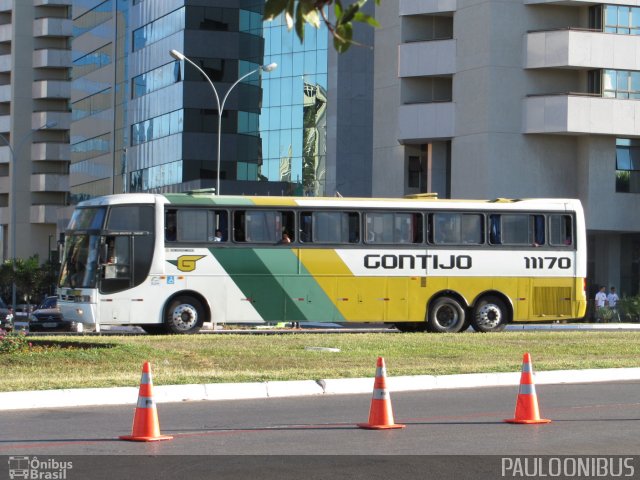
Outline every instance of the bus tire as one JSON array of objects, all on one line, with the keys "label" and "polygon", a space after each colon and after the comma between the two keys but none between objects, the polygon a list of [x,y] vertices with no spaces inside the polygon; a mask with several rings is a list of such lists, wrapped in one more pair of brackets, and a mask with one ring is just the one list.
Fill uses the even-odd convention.
[{"label": "bus tire", "polygon": [[440,297],[433,301],[429,308],[427,324],[427,331],[435,333],[455,333],[461,330],[465,323],[465,310],[461,304],[453,298],[449,297]]},{"label": "bus tire", "polygon": [[425,322],[399,322],[394,324],[395,328],[401,332],[406,333],[420,332],[424,332],[427,326]]},{"label": "bus tire", "polygon": [[487,296],[479,300],[476,304],[472,318],[471,323],[474,330],[485,333],[492,332],[498,332],[504,330],[509,320],[509,311],[505,302],[498,297],[494,296]]},{"label": "bus tire", "polygon": [[198,332],[202,326],[204,321],[204,310],[200,302],[195,298],[188,296],[178,296],[171,300],[165,307],[165,326],[168,333],[183,334],[193,334]]}]

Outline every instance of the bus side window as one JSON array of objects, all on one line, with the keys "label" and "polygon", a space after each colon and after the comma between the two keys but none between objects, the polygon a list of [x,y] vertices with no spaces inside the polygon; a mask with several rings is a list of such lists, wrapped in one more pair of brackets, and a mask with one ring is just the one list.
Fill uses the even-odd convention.
[{"label": "bus side window", "polygon": [[177,240],[177,214],[176,210],[167,210],[165,213],[165,240],[171,242]]},{"label": "bus side window", "polygon": [[552,246],[569,246],[573,245],[573,241],[572,226],[573,224],[571,215],[550,215],[549,220],[549,241]]},{"label": "bus side window", "polygon": [[494,214],[489,216],[489,240],[492,245],[498,245],[502,244],[501,236],[501,232],[500,215]]},{"label": "bus side window", "polygon": [[533,215],[534,219],[534,246],[541,246],[545,244],[545,228],[544,215]]},{"label": "bus side window", "polygon": [[301,242],[306,243],[312,242],[313,234],[312,225],[312,212],[301,212],[300,215],[300,228],[299,237]]},{"label": "bus side window", "polygon": [[359,214],[356,212],[332,211],[320,211],[312,213],[313,225],[313,236],[312,240],[315,242],[328,243],[358,243],[360,239],[359,224]]},{"label": "bus side window", "polygon": [[245,225],[245,211],[235,211],[233,218],[233,238],[235,242],[245,242],[245,235],[244,231]]}]

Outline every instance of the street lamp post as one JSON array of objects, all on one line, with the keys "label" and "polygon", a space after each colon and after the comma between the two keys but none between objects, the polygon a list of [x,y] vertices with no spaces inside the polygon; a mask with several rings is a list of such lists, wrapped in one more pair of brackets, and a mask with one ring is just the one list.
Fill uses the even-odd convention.
[{"label": "street lamp post", "polygon": [[221,138],[222,132],[221,127],[222,119],[222,115],[225,103],[232,89],[243,80],[253,74],[260,71],[269,72],[277,68],[277,64],[273,63],[261,66],[247,73],[234,82],[227,91],[221,103],[217,90],[209,77],[197,64],[180,52],[172,48],[169,53],[174,58],[179,61],[186,61],[196,68],[206,79],[210,85],[214,93],[218,109],[218,131],[217,154],[216,190],[215,191],[216,195],[220,195],[220,177],[221,147]]},{"label": "street lamp post", "polygon": [[51,121],[36,129],[31,130],[23,136],[17,144],[15,150],[12,144],[4,135],[0,134],[0,138],[6,145],[9,149],[10,155],[10,164],[11,186],[10,198],[11,208],[10,228],[11,242],[11,250],[12,268],[14,275],[12,283],[12,306],[15,316],[16,300],[16,285],[15,281],[16,263],[16,217],[17,213],[16,204],[16,153],[20,152],[24,144],[36,131],[54,127],[58,122]]}]

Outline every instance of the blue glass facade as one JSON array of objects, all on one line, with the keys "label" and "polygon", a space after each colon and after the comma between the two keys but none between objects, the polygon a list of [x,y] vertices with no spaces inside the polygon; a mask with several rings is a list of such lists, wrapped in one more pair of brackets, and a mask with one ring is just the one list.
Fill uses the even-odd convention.
[{"label": "blue glass facade", "polygon": [[263,78],[263,100],[260,118],[260,131],[263,157],[259,175],[261,179],[291,183],[293,193],[301,195],[324,195],[326,155],[326,115],[328,80],[327,76],[328,66],[327,47],[328,33],[324,23],[319,30],[307,27],[305,31],[305,42],[301,44],[293,31],[289,31],[280,17],[264,24],[265,51],[265,64],[276,62],[279,67]]},{"label": "blue glass facade", "polygon": [[263,65],[275,62],[279,66],[273,71],[253,74],[234,87],[222,111],[220,161],[221,193],[253,193],[321,195],[325,191],[327,80],[327,32],[324,26],[320,29],[307,28],[304,45],[279,19],[263,24],[261,0],[244,0],[212,2],[210,6],[189,5],[189,0],[167,0],[160,4],[127,0],[79,0],[74,8],[74,44],[71,202],[103,194],[140,191],[177,191],[214,186],[217,167],[216,157],[219,119],[215,97],[205,77],[188,63],[172,60],[168,50],[175,48],[199,65],[212,80],[221,100],[237,79]]}]

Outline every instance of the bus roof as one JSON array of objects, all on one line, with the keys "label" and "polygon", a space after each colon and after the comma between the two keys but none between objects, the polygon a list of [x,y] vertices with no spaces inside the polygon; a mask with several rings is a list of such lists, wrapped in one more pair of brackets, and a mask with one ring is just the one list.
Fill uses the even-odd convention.
[{"label": "bus roof", "polygon": [[145,193],[117,194],[99,197],[81,202],[79,207],[125,204],[153,204],[157,203],[186,206],[245,206],[264,206],[328,208],[369,208],[410,209],[443,209],[518,210],[544,210],[571,211],[581,209],[580,201],[576,199],[550,198],[520,199],[511,199],[499,198],[490,200],[438,199],[431,195],[414,195],[398,198],[322,197],[249,196],[239,195],[217,195],[209,193],[188,193],[155,194]]}]

